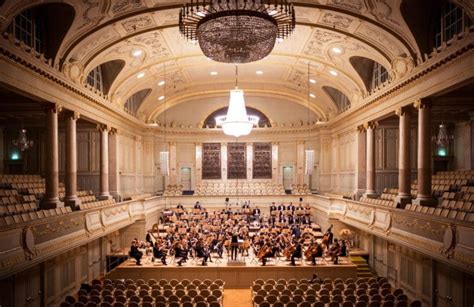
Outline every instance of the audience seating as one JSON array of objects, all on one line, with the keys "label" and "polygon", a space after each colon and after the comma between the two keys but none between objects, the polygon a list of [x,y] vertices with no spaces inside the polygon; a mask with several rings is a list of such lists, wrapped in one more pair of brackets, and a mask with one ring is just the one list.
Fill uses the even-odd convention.
[{"label": "audience seating", "polygon": [[194,192],[195,195],[203,196],[206,195],[218,195],[222,196],[235,195],[285,195],[285,192],[283,186],[278,184],[259,182],[246,182],[242,183],[230,182],[222,182],[218,183],[203,183],[196,185]]},{"label": "audience seating", "polygon": [[311,194],[311,191],[307,184],[299,185],[301,184],[293,184],[291,187],[292,194],[297,195],[304,195]]},{"label": "audience seating", "polygon": [[122,307],[126,306],[133,307],[152,307],[156,306],[163,307],[167,306],[174,307],[221,307],[223,302],[224,282],[218,279],[213,281],[208,279],[202,281],[196,279],[191,281],[186,279],[179,281],[175,279],[169,280],[159,280],[151,279],[147,281],[140,279],[136,280],[126,279],[114,280],[106,279],[103,281],[95,280],[88,286],[91,290],[87,292],[83,286],[78,292],[77,297],[67,296],[60,306],[63,307]]},{"label": "audience seating", "polygon": [[167,185],[167,186],[163,194],[163,196],[181,196],[183,192],[183,186],[181,185]]},{"label": "audience seating", "polygon": [[278,307],[290,307],[295,306],[304,307],[317,306],[323,307],[327,306],[332,307],[349,307],[353,306],[360,307],[385,307],[420,306],[420,301],[416,300],[409,305],[407,295],[403,293],[403,289],[397,289],[393,290],[391,286],[385,278],[373,279],[360,278],[356,280],[350,279],[343,280],[339,278],[333,280],[329,279],[315,281],[291,279],[288,280],[282,279],[275,280],[271,279],[266,280],[258,279],[254,281],[251,287],[253,305],[256,307],[263,307],[267,306]]}]

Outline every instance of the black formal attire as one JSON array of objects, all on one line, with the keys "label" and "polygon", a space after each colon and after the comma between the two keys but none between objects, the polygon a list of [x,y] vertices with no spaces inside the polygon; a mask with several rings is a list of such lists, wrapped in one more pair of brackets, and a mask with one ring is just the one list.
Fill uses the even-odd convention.
[{"label": "black formal attire", "polygon": [[143,254],[141,251],[139,251],[138,247],[134,245],[132,245],[130,251],[129,255],[136,260],[136,264],[139,265],[141,265],[140,261]]},{"label": "black formal attire", "polygon": [[197,257],[199,258],[203,258],[202,265],[206,265],[209,257],[209,252],[205,250],[203,245],[201,244],[197,244],[195,249]]},{"label": "black formal attire", "polygon": [[237,260],[238,248],[238,237],[235,233],[231,238],[231,260]]},{"label": "black formal attire", "polygon": [[291,256],[291,264],[294,265],[295,265],[295,258],[301,258],[302,256],[302,245],[299,243],[297,243],[297,244],[294,251]]},{"label": "black formal attire", "polygon": [[166,253],[158,248],[155,244],[153,247],[153,257],[161,260],[161,262],[165,265],[167,265],[166,260]]}]

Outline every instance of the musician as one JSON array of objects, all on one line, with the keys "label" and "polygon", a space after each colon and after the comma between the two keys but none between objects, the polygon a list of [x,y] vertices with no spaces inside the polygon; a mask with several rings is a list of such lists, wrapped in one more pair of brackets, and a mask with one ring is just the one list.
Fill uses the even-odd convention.
[{"label": "musician", "polygon": [[136,265],[141,266],[141,259],[143,255],[143,254],[139,249],[139,242],[135,239],[131,241],[131,246],[129,255],[136,260]]},{"label": "musician", "polygon": [[301,236],[301,231],[299,226],[297,225],[295,225],[292,230],[292,235],[297,239],[299,239]]},{"label": "musician", "polygon": [[309,248],[313,250],[310,251],[312,252],[310,256],[312,263],[312,265],[316,265],[316,259],[323,256],[323,249],[322,245],[317,243],[318,242],[312,242]]},{"label": "musician", "polygon": [[149,231],[148,230],[145,238],[145,241],[153,245],[153,241],[151,232]]},{"label": "musician", "polygon": [[194,206],[194,209],[201,209],[201,206],[199,201],[197,201]]},{"label": "musician", "polygon": [[267,241],[262,247],[260,251],[259,250],[259,255],[262,262],[262,266],[265,266],[267,262],[267,258],[270,257],[275,257],[278,251],[278,248],[276,244],[271,244],[270,241]]},{"label": "musician", "polygon": [[293,214],[296,208],[292,202],[291,201],[287,208],[287,211],[291,211]]},{"label": "musician", "polygon": [[182,266],[182,263],[184,263],[187,261],[188,255],[188,250],[184,248],[183,244],[181,242],[177,242],[174,249],[175,251],[175,258],[182,258],[177,262],[179,266]]},{"label": "musician", "polygon": [[270,207],[270,212],[275,211],[276,211],[277,207],[276,208],[275,202],[272,202],[271,206]]},{"label": "musician", "polygon": [[259,208],[255,208],[254,210],[253,208],[253,213],[254,217],[258,218],[261,214],[261,210]]},{"label": "musician", "polygon": [[329,245],[333,244],[333,238],[334,236],[332,232],[333,224],[331,224],[331,226],[327,229],[326,233],[328,237],[328,243]]},{"label": "musician", "polygon": [[182,204],[179,204],[175,207],[178,209],[184,210],[184,208]]},{"label": "musician", "polygon": [[339,256],[343,257],[347,257],[348,256],[347,241],[345,240],[341,240],[342,242],[341,250]]},{"label": "musician", "polygon": [[209,251],[207,250],[206,249],[203,243],[202,239],[199,239],[196,244],[195,246],[196,256],[199,258],[203,258],[202,264],[203,266],[207,266],[207,261],[209,257]]},{"label": "musician", "polygon": [[282,202],[277,208],[278,211],[285,211],[286,208],[284,204]]},{"label": "musician", "polygon": [[[157,259],[161,259],[161,262],[165,265],[167,265],[166,258],[166,252],[164,249],[163,243],[160,244],[158,241],[156,241],[153,247],[153,257]],[[154,262],[154,259],[152,259],[152,262]]]},{"label": "musician", "polygon": [[238,249],[239,245],[238,240],[238,235],[235,231],[232,235],[231,240],[231,260],[237,260]]},{"label": "musician", "polygon": [[340,254],[341,250],[341,247],[337,239],[334,239],[334,243],[331,246],[329,250],[329,253],[331,257],[331,262],[332,260],[334,264],[338,264],[338,258]]},{"label": "musician", "polygon": [[297,241],[294,252],[292,253],[291,258],[291,265],[295,266],[295,258],[301,258],[302,256],[302,245],[301,241]]}]

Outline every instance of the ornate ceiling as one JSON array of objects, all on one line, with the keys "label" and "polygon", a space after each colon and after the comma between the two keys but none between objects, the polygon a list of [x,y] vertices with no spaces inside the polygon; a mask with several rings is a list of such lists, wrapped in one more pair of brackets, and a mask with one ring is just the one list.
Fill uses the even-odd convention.
[{"label": "ornate ceiling", "polygon": [[[216,63],[204,57],[198,46],[186,41],[179,33],[177,26],[179,9],[184,1],[162,0],[62,0],[74,7],[76,13],[74,21],[65,38],[54,61],[55,65],[64,72],[65,76],[78,83],[83,83],[88,72],[97,65],[116,59],[125,61],[125,66],[113,83],[109,92],[111,102],[122,107],[128,97],[140,90],[148,88],[152,90],[138,110],[138,117],[147,121],[158,119],[164,108],[164,101],[172,113],[173,107],[183,103],[199,108],[198,102],[207,98],[228,100],[228,92],[234,84],[234,69],[232,65]],[[311,64],[311,78],[317,82],[310,86],[315,98],[311,98],[310,108],[317,119],[328,120],[338,113],[334,103],[321,87],[328,86],[338,89],[350,99],[352,104],[360,102],[367,93],[363,82],[348,60],[353,56],[362,56],[378,62],[388,70],[392,79],[398,78],[410,70],[421,56],[414,38],[403,19],[399,9],[401,0],[294,0],[297,18],[296,32],[287,41],[277,44],[271,55],[261,61],[241,66],[239,79],[240,87],[246,91],[247,101],[255,97],[282,100],[304,106],[308,106],[307,73],[308,60]],[[18,0],[5,2],[1,9],[0,21],[3,30],[17,13],[36,4],[53,1]],[[157,84],[166,77],[167,81],[165,87]],[[137,49],[143,53],[138,57],[132,56]],[[335,47],[340,49],[341,53],[333,52]],[[145,73],[142,78],[136,77],[141,73]],[[196,124],[204,119],[198,117]],[[214,77],[210,72],[218,72]],[[258,76],[257,71],[264,72]],[[158,100],[165,95],[166,99]],[[331,75],[332,70],[337,76]]]}]

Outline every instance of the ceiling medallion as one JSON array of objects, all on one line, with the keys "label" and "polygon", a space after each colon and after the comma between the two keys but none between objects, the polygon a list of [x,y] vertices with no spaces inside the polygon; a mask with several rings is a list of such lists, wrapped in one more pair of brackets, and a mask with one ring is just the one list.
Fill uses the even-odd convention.
[{"label": "ceiling medallion", "polygon": [[179,17],[179,28],[182,35],[192,42],[198,42],[205,56],[217,62],[230,63],[250,63],[264,58],[270,54],[274,47],[277,39],[281,40],[290,36],[296,27],[294,5],[285,0],[210,0],[208,1],[192,1],[182,7]]}]

